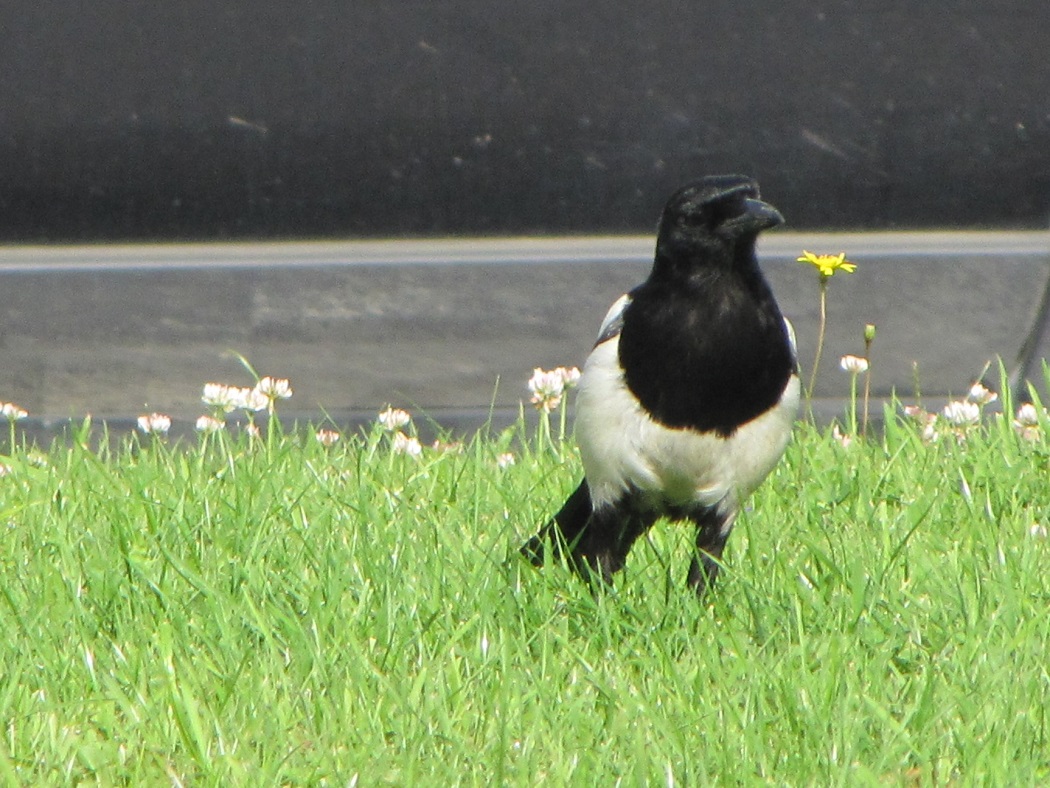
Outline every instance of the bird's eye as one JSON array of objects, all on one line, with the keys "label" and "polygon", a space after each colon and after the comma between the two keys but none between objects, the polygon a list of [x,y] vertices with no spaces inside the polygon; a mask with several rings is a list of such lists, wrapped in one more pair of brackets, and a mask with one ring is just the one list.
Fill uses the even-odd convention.
[{"label": "bird's eye", "polygon": [[711,216],[708,210],[704,206],[696,209],[688,211],[682,213],[679,219],[680,223],[687,227],[711,226]]},{"label": "bird's eye", "polygon": [[706,207],[712,225],[716,226],[727,220],[740,215],[744,209],[744,201],[742,197],[731,199],[723,200],[710,204]]}]

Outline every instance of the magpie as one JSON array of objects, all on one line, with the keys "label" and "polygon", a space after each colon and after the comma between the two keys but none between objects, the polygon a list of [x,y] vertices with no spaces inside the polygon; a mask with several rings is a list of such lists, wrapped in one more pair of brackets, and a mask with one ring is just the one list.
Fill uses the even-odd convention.
[{"label": "magpie", "polygon": [[634,542],[661,517],[693,524],[696,549],[688,571],[688,583],[700,596],[716,578],[723,549],[744,500],[769,474],[785,451],[799,403],[800,388],[794,335],[756,261],[757,234],[784,221],[774,206],[760,200],[758,182],[743,175],[706,176],[681,188],[669,199],[660,218],[653,266],[647,280],[612,304],[579,379],[574,427],[586,476],[550,522],[520,550],[535,566],[543,565],[546,551],[569,551],[570,564],[580,574],[610,585]]}]

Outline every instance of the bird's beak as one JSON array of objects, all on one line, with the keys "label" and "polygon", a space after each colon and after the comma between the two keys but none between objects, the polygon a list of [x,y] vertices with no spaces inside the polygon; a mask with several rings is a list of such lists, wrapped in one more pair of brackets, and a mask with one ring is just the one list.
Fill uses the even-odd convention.
[{"label": "bird's beak", "polygon": [[771,205],[758,199],[748,198],[744,200],[744,209],[741,214],[725,221],[719,229],[737,236],[745,234],[756,233],[783,223],[784,219],[780,212]]},{"label": "bird's beak", "polygon": [[770,228],[784,223],[784,218],[776,208],[769,204],[757,199],[748,199],[744,201],[746,207],[745,216],[748,217],[751,223],[761,230]]}]

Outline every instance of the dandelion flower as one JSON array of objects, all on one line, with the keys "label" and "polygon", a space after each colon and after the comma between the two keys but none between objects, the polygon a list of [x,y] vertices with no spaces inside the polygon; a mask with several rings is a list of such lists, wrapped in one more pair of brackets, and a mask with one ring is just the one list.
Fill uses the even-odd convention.
[{"label": "dandelion flower", "polygon": [[816,255],[803,249],[803,256],[797,258],[798,262],[810,264],[817,268],[822,278],[829,278],[839,271],[847,273],[853,273],[857,265],[846,260],[844,252],[837,255]]},{"label": "dandelion flower", "polygon": [[172,422],[170,417],[164,414],[154,412],[147,415],[142,415],[138,417],[137,422],[139,430],[145,434],[165,435],[169,432]]},{"label": "dandelion flower", "polygon": [[417,438],[409,436],[400,431],[395,434],[392,447],[394,452],[400,454],[406,454],[413,457],[417,457],[421,455],[422,451],[422,446]]},{"label": "dandelion flower", "polygon": [[942,414],[949,423],[957,427],[967,427],[975,425],[980,421],[980,407],[975,403],[967,401],[949,401],[942,410]]},{"label": "dandelion flower", "polygon": [[840,365],[843,370],[853,375],[857,375],[866,372],[869,367],[869,362],[865,358],[847,354],[841,357],[840,361]]},{"label": "dandelion flower", "polygon": [[565,377],[557,370],[545,370],[535,367],[534,372],[527,385],[532,395],[530,401],[535,405],[537,409],[545,413],[549,413],[558,408],[561,403],[565,388]]},{"label": "dandelion flower", "polygon": [[224,429],[225,425],[221,420],[209,415],[202,415],[197,420],[195,424],[196,431],[205,434],[210,434],[218,432]]},{"label": "dandelion flower", "polygon": [[975,382],[968,394],[968,399],[972,402],[982,407],[991,403],[998,399],[997,393],[989,389],[979,382]]},{"label": "dandelion flower", "polygon": [[399,430],[407,425],[411,422],[411,415],[406,411],[402,409],[397,409],[389,406],[377,415],[377,421],[387,430],[392,432]]},{"label": "dandelion flower", "polygon": [[516,464],[516,459],[513,453],[508,452],[506,453],[502,453],[496,457],[496,464],[500,469],[504,469]]},{"label": "dandelion flower", "polygon": [[259,380],[254,389],[267,398],[270,402],[274,402],[278,399],[287,399],[291,397],[293,393],[288,379],[270,377],[266,376]]},{"label": "dandelion flower", "polygon": [[0,404],[0,414],[10,422],[25,419],[28,415],[27,411],[13,403],[4,402]]},{"label": "dandelion flower", "polygon": [[340,440],[341,436],[337,431],[329,429],[319,429],[315,434],[315,438],[322,446],[331,447]]},{"label": "dandelion flower", "polygon": [[850,274],[856,269],[856,265],[846,260],[844,252],[837,255],[816,255],[803,249],[803,255],[797,261],[813,265],[819,271],[819,319],[817,341],[813,364],[806,392],[807,399],[811,402],[817,378],[817,374],[823,350],[827,319],[827,284],[831,277],[839,270]]}]

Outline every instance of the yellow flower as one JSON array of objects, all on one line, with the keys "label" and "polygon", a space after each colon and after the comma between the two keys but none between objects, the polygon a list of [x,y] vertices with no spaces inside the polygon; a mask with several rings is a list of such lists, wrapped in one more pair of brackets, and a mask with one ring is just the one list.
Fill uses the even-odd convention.
[{"label": "yellow flower", "polygon": [[808,263],[816,267],[822,277],[830,277],[840,270],[849,273],[853,273],[857,265],[846,260],[844,252],[837,255],[816,255],[808,251],[803,250],[803,256],[797,258],[797,262]]}]

